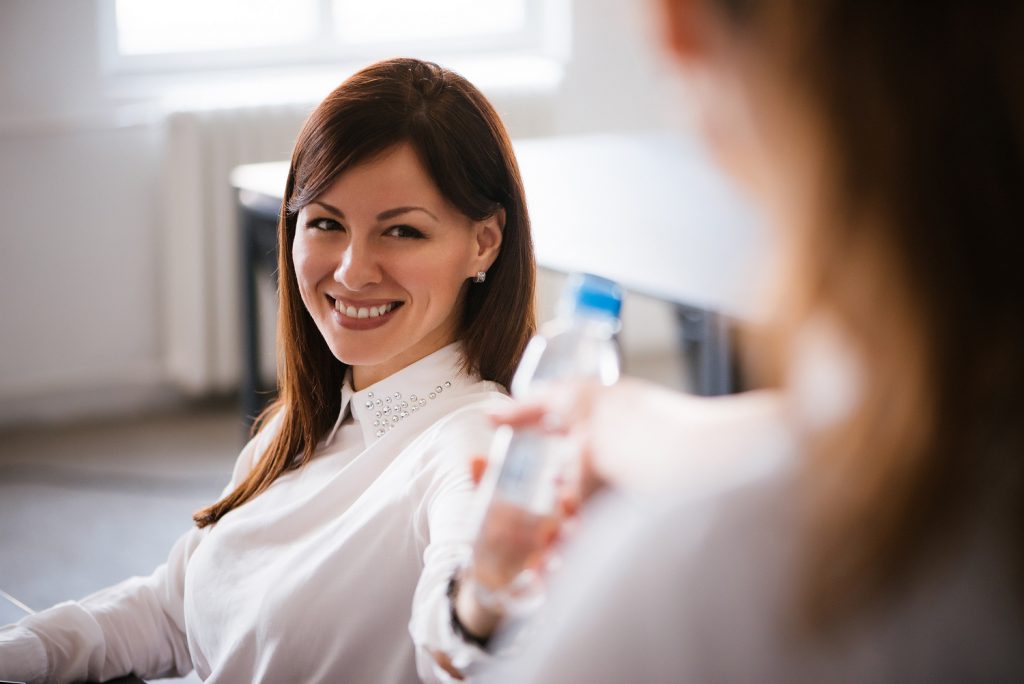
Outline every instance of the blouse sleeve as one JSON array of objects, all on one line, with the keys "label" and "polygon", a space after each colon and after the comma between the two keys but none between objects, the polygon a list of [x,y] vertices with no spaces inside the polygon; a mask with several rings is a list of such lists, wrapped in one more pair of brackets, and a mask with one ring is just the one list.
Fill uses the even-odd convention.
[{"label": "blouse sleeve", "polygon": [[[206,533],[207,529],[192,528],[180,537],[172,548],[166,562],[147,577],[133,577],[78,601],[68,601],[22,619],[18,623],[0,628],[0,678],[29,682],[104,680],[131,673],[146,677],[161,677],[187,674],[193,669],[185,634],[184,608],[184,579],[189,560]],[[229,492],[249,471],[266,442],[266,429],[246,445],[237,459],[232,479],[223,492]]]},{"label": "blouse sleeve", "polygon": [[409,628],[416,649],[417,669],[423,682],[449,682],[458,681],[436,663],[433,653],[443,653],[463,675],[471,675],[490,659],[488,654],[479,647],[464,640],[453,630],[447,589],[450,580],[459,566],[470,559],[479,513],[475,487],[470,476],[469,458],[474,455],[488,455],[494,430],[483,415],[484,408],[500,406],[503,398],[463,409],[448,420],[435,442],[434,473],[414,524],[426,533],[423,570],[415,591]]}]

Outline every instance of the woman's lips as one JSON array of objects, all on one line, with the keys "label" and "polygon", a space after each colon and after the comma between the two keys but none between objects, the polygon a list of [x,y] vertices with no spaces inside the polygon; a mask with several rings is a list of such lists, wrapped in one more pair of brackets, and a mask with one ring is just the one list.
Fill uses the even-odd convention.
[{"label": "woman's lips", "polygon": [[340,300],[332,299],[334,309],[332,313],[336,323],[344,328],[352,330],[368,330],[380,327],[390,321],[397,310],[401,308],[404,302],[398,301],[386,302],[371,306],[357,306],[353,303],[346,303]]}]

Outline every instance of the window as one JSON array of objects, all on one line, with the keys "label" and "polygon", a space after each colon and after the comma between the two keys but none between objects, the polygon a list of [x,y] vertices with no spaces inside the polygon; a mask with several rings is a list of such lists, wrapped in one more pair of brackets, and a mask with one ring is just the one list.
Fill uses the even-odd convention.
[{"label": "window", "polygon": [[105,0],[107,62],[113,71],[175,71],[325,62],[406,54],[429,57],[476,53],[516,52],[547,53],[545,15],[555,3],[538,0]]}]

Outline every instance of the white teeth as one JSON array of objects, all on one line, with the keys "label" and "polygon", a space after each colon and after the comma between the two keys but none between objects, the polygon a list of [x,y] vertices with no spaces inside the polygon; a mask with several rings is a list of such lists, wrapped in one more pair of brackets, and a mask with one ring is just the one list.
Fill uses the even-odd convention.
[{"label": "white teeth", "polygon": [[335,308],[345,316],[353,318],[373,318],[381,316],[389,312],[395,308],[396,304],[394,302],[378,306],[364,307],[357,308],[350,305],[346,305],[339,300],[335,300]]}]

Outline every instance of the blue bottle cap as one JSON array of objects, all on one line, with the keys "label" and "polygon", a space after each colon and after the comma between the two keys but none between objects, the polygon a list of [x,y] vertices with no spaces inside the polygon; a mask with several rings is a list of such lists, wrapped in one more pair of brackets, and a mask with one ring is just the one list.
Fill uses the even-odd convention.
[{"label": "blue bottle cap", "polygon": [[618,319],[620,315],[623,296],[623,290],[618,284],[611,280],[590,274],[573,274],[567,282],[563,291],[563,303],[570,305],[573,312],[591,312],[600,313]]}]

